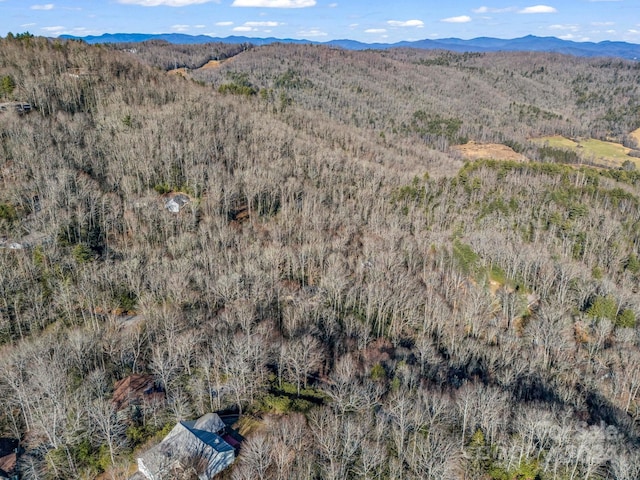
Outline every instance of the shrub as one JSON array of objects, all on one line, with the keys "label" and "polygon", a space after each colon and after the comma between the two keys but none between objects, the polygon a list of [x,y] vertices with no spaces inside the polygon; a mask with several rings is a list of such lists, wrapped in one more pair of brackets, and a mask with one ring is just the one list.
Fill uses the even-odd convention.
[{"label": "shrub", "polygon": [[640,272],[640,261],[636,255],[632,253],[628,258],[625,265],[625,269],[634,274],[636,274]]},{"label": "shrub", "polygon": [[6,203],[0,203],[0,219],[5,220],[10,223],[14,221],[18,218],[17,212],[14,206],[10,204]]},{"label": "shrub", "polygon": [[0,96],[9,97],[13,92],[16,86],[14,79],[10,75],[6,75],[0,78]]},{"label": "shrub", "polygon": [[168,193],[172,191],[171,187],[165,182],[161,183],[158,183],[153,187],[156,192],[160,194],[164,194]]},{"label": "shrub", "polygon": [[289,412],[291,408],[291,398],[284,396],[279,396],[271,394],[266,394],[262,399],[260,407],[260,410],[267,412],[274,413],[284,414]]},{"label": "shrub", "polygon": [[625,309],[616,317],[615,325],[622,328],[635,328],[636,324],[636,316],[632,309]]},{"label": "shrub", "polygon": [[116,289],[114,296],[118,307],[128,312],[134,310],[137,304],[137,296],[135,293],[123,286],[121,286]]},{"label": "shrub", "polygon": [[93,252],[89,247],[84,244],[77,244],[72,251],[72,255],[76,262],[80,264],[90,262],[93,258]]},{"label": "shrub", "polygon": [[234,83],[226,83],[228,84],[223,84],[218,88],[218,92],[224,94],[230,93],[236,95],[242,95],[249,96],[256,95],[258,91],[254,86],[239,85]]},{"label": "shrub", "polygon": [[385,379],[386,377],[386,372],[384,368],[380,363],[377,363],[372,367],[371,372],[371,379],[375,381],[381,381]]},{"label": "shrub", "polygon": [[593,301],[586,311],[589,316],[597,320],[600,319],[607,319],[615,323],[617,314],[617,304],[615,298],[610,295],[606,296],[597,296]]},{"label": "shrub", "polygon": [[470,274],[476,268],[480,258],[477,253],[473,251],[472,247],[459,241],[455,241],[453,247],[453,257],[456,264],[464,274]]}]

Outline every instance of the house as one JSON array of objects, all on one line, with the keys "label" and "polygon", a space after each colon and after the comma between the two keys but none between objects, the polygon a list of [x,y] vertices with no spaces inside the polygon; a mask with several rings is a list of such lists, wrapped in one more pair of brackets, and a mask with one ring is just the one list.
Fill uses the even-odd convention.
[{"label": "house", "polygon": [[4,438],[0,438],[0,479],[8,479],[12,480],[18,478],[16,470],[17,458],[20,452],[19,441],[15,439]]},{"label": "house", "polygon": [[186,194],[180,193],[176,193],[171,195],[165,204],[165,208],[172,213],[179,213],[184,206],[190,202],[190,198]]},{"label": "house", "polygon": [[226,426],[217,414],[209,413],[194,421],[180,421],[158,445],[146,452],[137,459],[139,471],[149,480],[168,480],[177,477],[182,472],[190,471],[201,480],[210,480],[217,474],[231,465],[235,458],[235,448],[222,438],[226,430]]},{"label": "house", "polygon": [[31,104],[24,102],[7,102],[5,103],[0,103],[0,112],[14,111],[21,115],[31,112],[32,108]]},{"label": "house", "polygon": [[165,391],[157,385],[152,375],[132,374],[118,381],[114,386],[114,392],[112,398],[112,402],[116,410],[120,411],[130,407],[136,407],[146,403],[149,404],[155,402],[163,402],[165,398]]}]

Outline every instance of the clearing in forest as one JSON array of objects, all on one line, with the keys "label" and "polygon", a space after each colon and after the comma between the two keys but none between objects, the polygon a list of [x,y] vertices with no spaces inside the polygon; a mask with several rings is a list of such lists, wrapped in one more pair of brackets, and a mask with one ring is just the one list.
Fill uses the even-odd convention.
[{"label": "clearing in forest", "polygon": [[483,143],[477,143],[472,141],[463,145],[452,146],[452,149],[460,154],[466,159],[472,160],[481,159],[490,159],[506,161],[515,161],[522,162],[527,161],[527,158],[523,155],[516,152],[511,148],[503,144]]},{"label": "clearing in forest", "polygon": [[630,133],[630,136],[636,140],[638,147],[640,147],[640,128],[638,128]]},{"label": "clearing in forest", "polygon": [[222,62],[219,60],[211,60],[206,63],[206,64],[199,68],[202,69],[207,69],[218,68],[221,64]]},{"label": "clearing in forest", "polygon": [[[173,69],[167,71],[168,74],[173,75],[180,75],[186,78],[190,78],[190,74],[191,70],[185,67],[179,67],[181,68]],[[223,62],[219,60],[211,60],[202,66],[194,70],[207,70],[212,69],[219,68]]]},{"label": "clearing in forest", "polygon": [[188,77],[189,73],[188,74],[188,69],[184,67],[180,67],[180,68],[169,70],[167,73],[171,75],[180,75],[186,78]]},{"label": "clearing in forest", "polygon": [[[559,135],[536,138],[531,140],[538,145],[547,145],[550,147],[574,151],[586,162],[591,162],[605,167],[614,168],[620,167],[624,162],[628,160],[632,162],[638,167],[640,167],[640,159],[629,155],[631,149],[626,147],[619,143],[598,140],[590,138],[573,140]],[[637,132],[640,134],[638,130],[631,135]]]}]

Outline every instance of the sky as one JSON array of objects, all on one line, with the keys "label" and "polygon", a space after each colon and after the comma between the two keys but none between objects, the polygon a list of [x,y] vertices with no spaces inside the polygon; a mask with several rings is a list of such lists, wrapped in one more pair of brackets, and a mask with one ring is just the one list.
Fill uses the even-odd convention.
[{"label": "sky", "polygon": [[204,34],[216,37],[239,35],[257,38],[264,37],[291,38],[324,41],[347,38],[368,43],[455,37],[466,39],[478,37],[516,38],[527,35],[550,36],[576,41],[623,41],[640,44],[640,0],[542,0],[518,3],[482,0],[186,0],[0,0],[0,36],[28,31],[32,34],[53,37],[63,34],[82,36],[109,33],[182,33],[194,35]]}]

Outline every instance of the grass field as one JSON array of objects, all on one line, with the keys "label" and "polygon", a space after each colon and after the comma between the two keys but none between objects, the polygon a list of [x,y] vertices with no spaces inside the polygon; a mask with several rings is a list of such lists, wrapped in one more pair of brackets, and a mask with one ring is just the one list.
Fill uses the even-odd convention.
[{"label": "grass field", "polygon": [[[571,150],[577,152],[584,161],[595,163],[602,166],[613,168],[620,167],[625,161],[630,160],[640,169],[640,159],[632,157],[628,155],[630,149],[619,143],[603,141],[592,139],[580,139],[576,141],[558,135],[531,139],[538,144],[546,144],[551,147]],[[640,131],[636,131],[636,132],[640,135]]]},{"label": "grass field", "polygon": [[483,158],[507,161],[517,161],[522,162],[527,160],[523,155],[519,154],[509,147],[501,144],[484,144],[471,141],[468,144],[453,146],[452,149],[460,153],[464,158],[472,160]]}]

